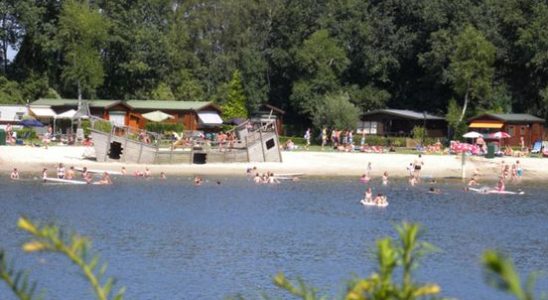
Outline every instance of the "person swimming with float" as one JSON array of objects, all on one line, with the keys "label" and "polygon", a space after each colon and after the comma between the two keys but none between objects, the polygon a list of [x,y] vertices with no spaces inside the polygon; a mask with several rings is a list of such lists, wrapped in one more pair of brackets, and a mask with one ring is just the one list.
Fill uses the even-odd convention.
[{"label": "person swimming with float", "polygon": [[498,183],[497,184],[496,190],[500,192],[501,192],[505,191],[505,187],[504,178],[502,175],[499,179]]},{"label": "person swimming with float", "polygon": [[384,205],[388,204],[387,199],[388,198],[381,193],[378,193],[374,200],[373,200],[376,205]]},{"label": "person swimming with float", "polygon": [[108,172],[104,172],[102,178],[96,183],[104,185],[108,185],[112,184],[112,181]]},{"label": "person swimming with float", "polygon": [[45,182],[48,177],[47,173],[47,169],[45,168],[43,168],[42,173],[42,178]]},{"label": "person swimming with float", "polygon": [[372,191],[371,187],[367,187],[369,188],[365,191],[364,196],[364,201],[367,203],[369,203],[373,202]]}]

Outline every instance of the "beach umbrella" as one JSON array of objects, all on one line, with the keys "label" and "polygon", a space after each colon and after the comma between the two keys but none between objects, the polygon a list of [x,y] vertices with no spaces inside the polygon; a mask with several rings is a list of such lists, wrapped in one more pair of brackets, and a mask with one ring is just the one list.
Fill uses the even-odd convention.
[{"label": "beach umbrella", "polygon": [[471,131],[466,133],[462,136],[465,138],[477,138],[482,137],[484,136],[480,133],[475,131]]},{"label": "beach umbrella", "polygon": [[39,121],[35,119],[25,119],[21,121],[20,120],[20,124],[24,126],[25,127],[43,127],[44,125]]},{"label": "beach umbrella", "polygon": [[488,135],[489,138],[494,139],[500,139],[509,138],[511,137],[508,133],[500,131],[493,133]]},{"label": "beach umbrella", "polygon": [[148,120],[155,122],[160,122],[164,121],[168,119],[174,119],[174,116],[171,115],[158,110],[155,111],[143,114],[142,113],[142,117]]}]

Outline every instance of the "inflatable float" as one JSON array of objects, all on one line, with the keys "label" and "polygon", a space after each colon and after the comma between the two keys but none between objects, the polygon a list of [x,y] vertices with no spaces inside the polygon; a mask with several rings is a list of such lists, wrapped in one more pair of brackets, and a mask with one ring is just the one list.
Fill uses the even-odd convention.
[{"label": "inflatable float", "polygon": [[360,202],[362,205],[367,206],[385,207],[389,206],[388,205],[388,202],[383,202],[385,203],[378,204],[372,201],[371,202],[367,201],[364,200],[366,199],[362,199]]},{"label": "inflatable float", "polygon": [[515,195],[522,195],[525,193],[522,191],[500,191],[496,189],[486,188],[467,188],[471,191],[476,192],[482,194],[496,194]]},{"label": "inflatable float", "polygon": [[43,181],[47,183],[49,182],[52,183],[56,183],[73,184],[89,184],[85,181],[73,180],[64,179],[56,178],[45,177],[47,178],[43,178]]}]

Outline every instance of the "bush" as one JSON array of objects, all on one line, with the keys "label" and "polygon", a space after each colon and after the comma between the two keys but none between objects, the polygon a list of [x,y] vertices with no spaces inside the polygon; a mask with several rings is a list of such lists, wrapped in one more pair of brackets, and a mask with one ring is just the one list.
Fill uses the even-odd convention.
[{"label": "bush", "polygon": [[[111,133],[112,129],[112,125],[110,121],[97,120],[94,124],[94,128],[95,130],[107,133]],[[85,134],[85,131],[84,132]]]},{"label": "bush", "polygon": [[412,135],[413,139],[418,140],[416,141],[426,142],[425,140],[426,134],[426,130],[424,127],[420,126],[415,126],[412,130]]},{"label": "bush", "polygon": [[[388,146],[401,147],[405,146],[406,142],[406,138],[404,137],[387,137],[372,135],[368,135],[367,137],[366,135],[365,143],[369,145]],[[361,141],[361,136],[357,136],[359,137],[354,139],[357,143],[358,145]]]},{"label": "bush", "polygon": [[84,131],[84,135],[87,136],[89,136],[91,131],[90,132],[91,126],[91,121],[86,119],[81,121],[81,125]]},{"label": "bush", "polygon": [[36,139],[37,137],[36,131],[34,129],[30,128],[23,128],[19,130],[16,130],[17,136],[17,138],[20,138],[25,137],[25,139]]},{"label": "bush", "polygon": [[182,124],[178,123],[166,123],[150,122],[146,124],[145,129],[150,132],[154,132],[162,134],[168,131],[177,132],[181,132],[184,130],[184,126]]}]

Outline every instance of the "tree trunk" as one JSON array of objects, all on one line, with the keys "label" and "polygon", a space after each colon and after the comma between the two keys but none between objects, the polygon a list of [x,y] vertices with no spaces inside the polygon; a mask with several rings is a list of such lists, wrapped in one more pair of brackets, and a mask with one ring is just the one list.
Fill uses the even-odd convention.
[{"label": "tree trunk", "polygon": [[[78,102],[78,113],[81,114],[82,104],[82,97],[81,84],[79,79],[77,83]],[[81,128],[82,123],[81,119],[81,115],[79,115],[78,118],[78,127],[76,128]]]},{"label": "tree trunk", "polygon": [[469,83],[468,81],[466,91],[464,97],[464,103],[462,111],[459,119],[459,123],[461,123],[465,115],[469,100],[470,81]]}]

